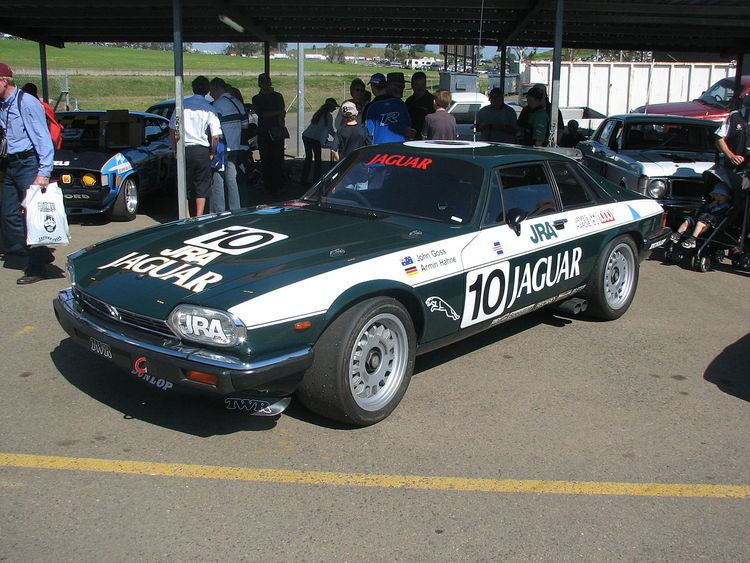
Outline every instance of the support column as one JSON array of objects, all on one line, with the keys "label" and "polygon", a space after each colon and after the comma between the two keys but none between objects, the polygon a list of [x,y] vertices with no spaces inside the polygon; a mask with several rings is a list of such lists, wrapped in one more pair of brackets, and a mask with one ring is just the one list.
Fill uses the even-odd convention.
[{"label": "support column", "polygon": [[48,76],[47,67],[46,46],[47,45],[40,41],[39,46],[41,78],[42,100],[49,103],[49,97]]},{"label": "support column", "polygon": [[177,180],[177,207],[179,219],[184,219],[189,216],[187,201],[185,155],[185,130],[183,116],[183,48],[182,25],[182,0],[173,0],[173,39],[175,94],[175,131],[177,135],[176,152]]},{"label": "support column", "polygon": [[734,83],[734,98],[730,107],[732,109],[738,109],[740,102],[740,94],[742,90],[742,80],[744,61],[744,53],[739,53],[736,58],[736,67]]},{"label": "support column", "polygon": [[264,44],[264,71],[266,75],[270,76],[270,44],[267,40]]},{"label": "support column", "polygon": [[302,136],[304,129],[305,118],[304,109],[304,43],[297,43],[297,55],[298,59],[297,64],[297,124],[297,158],[304,156]]},{"label": "support column", "polygon": [[553,147],[557,146],[558,119],[558,112],[560,97],[560,88],[561,66],[564,4],[564,0],[557,0],[556,6],[555,36],[553,58],[553,73],[551,97],[550,129],[549,146]]},{"label": "support column", "polygon": [[500,83],[500,87],[502,91],[503,101],[506,93],[505,87],[506,77],[506,64],[507,50],[507,46],[501,44],[500,51],[501,58]]}]

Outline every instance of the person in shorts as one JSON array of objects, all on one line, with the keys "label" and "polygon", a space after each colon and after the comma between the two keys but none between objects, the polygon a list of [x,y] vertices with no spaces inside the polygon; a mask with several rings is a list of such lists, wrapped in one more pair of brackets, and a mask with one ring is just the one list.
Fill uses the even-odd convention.
[{"label": "person in shorts", "polygon": [[[689,216],[685,220],[671,236],[670,240],[674,243],[679,243],[682,239],[681,246],[687,249],[692,249],[696,247],[698,237],[706,233],[710,229],[715,228],[726,215],[730,208],[730,204],[731,196],[730,191],[724,184],[720,183],[715,185],[710,194],[711,201],[702,207],[697,216]],[[690,229],[692,229],[692,234],[687,235]]]},{"label": "person in shorts", "polygon": [[[192,81],[193,96],[184,99],[183,119],[185,131],[185,154],[186,180],[188,196],[194,203],[194,216],[199,216],[204,214],[207,198],[210,197],[212,182],[211,162],[217,150],[217,146],[222,133],[219,118],[212,105],[204,98],[209,92],[210,83],[205,76],[198,76]],[[176,129],[176,111],[170,119],[169,126],[173,143],[175,147],[178,133]]]}]

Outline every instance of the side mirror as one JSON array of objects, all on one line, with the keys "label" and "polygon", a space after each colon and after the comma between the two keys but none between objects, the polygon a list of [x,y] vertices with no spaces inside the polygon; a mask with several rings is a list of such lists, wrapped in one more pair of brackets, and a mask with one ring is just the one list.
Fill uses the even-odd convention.
[{"label": "side mirror", "polygon": [[506,222],[513,230],[518,237],[521,233],[521,222],[527,218],[527,213],[523,210],[519,208],[510,208],[506,213]]}]

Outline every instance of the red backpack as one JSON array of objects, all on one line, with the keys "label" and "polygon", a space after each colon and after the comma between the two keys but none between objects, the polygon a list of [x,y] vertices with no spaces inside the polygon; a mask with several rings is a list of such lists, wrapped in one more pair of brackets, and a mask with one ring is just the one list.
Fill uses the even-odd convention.
[{"label": "red backpack", "polygon": [[65,127],[57,121],[53,110],[48,103],[40,101],[41,102],[46,114],[48,126],[54,148],[57,150],[61,149],[62,145],[62,133]]}]

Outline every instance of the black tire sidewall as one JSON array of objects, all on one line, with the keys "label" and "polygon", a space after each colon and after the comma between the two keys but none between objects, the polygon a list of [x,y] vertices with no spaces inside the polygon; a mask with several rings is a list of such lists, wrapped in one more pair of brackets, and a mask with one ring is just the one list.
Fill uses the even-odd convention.
[{"label": "black tire sidewall", "polygon": [[[636,294],[639,278],[639,268],[638,251],[634,240],[629,235],[620,235],[610,242],[597,260],[592,275],[590,290],[585,291],[590,302],[589,313],[593,317],[605,320],[613,320],[622,316],[629,308]],[[634,278],[630,293],[625,304],[617,310],[610,307],[604,294],[604,275],[609,258],[615,248],[624,243],[628,245],[632,253],[633,258]]]},{"label": "black tire sidewall", "polygon": [[[386,418],[398,405],[402,399],[409,385],[415,361],[416,337],[412,321],[407,311],[396,300],[389,298],[375,298],[362,303],[361,312],[353,317],[346,332],[348,333],[339,349],[338,367],[336,375],[336,385],[339,402],[345,409],[355,424],[373,424]],[[359,333],[370,320],[376,316],[384,313],[391,314],[397,317],[404,326],[408,342],[408,355],[406,367],[400,387],[386,406],[376,411],[363,410],[356,402],[352,395],[348,379],[349,359]]]},{"label": "black tire sidewall", "polygon": [[[140,195],[138,192],[138,184],[135,178],[129,177],[124,180],[120,186],[120,190],[111,208],[110,216],[113,221],[123,222],[135,220],[138,210],[140,206]],[[138,199],[135,212],[131,214],[127,211],[125,188],[127,182],[134,182],[137,196]]]}]

